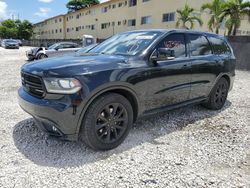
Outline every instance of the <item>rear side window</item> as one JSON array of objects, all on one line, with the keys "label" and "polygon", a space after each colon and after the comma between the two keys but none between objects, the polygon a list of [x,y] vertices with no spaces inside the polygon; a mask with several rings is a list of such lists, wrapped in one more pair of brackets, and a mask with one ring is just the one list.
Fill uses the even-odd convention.
[{"label": "rear side window", "polygon": [[190,45],[190,50],[191,56],[200,56],[212,54],[211,46],[210,45],[206,37],[201,35],[195,34],[191,34],[189,35]]},{"label": "rear side window", "polygon": [[231,51],[229,47],[226,42],[222,39],[213,37],[208,37],[209,40],[213,48],[214,54],[219,55],[227,54],[231,54]]},{"label": "rear side window", "polygon": [[62,45],[64,49],[71,48],[75,48],[75,45],[73,44],[68,43],[70,44],[64,44]]},{"label": "rear side window", "polygon": [[171,34],[166,37],[166,38],[161,41],[157,47],[158,48],[166,48],[171,49],[175,51],[175,58],[186,57],[186,47],[184,34],[176,33],[178,34]]}]

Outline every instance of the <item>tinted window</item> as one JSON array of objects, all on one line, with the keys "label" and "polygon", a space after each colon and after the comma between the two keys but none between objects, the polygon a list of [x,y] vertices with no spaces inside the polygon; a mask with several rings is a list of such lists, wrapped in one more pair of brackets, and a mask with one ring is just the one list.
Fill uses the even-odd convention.
[{"label": "tinted window", "polygon": [[191,56],[200,56],[205,55],[212,54],[211,46],[210,45],[208,41],[205,37],[201,35],[191,34],[190,36],[189,34],[190,44],[190,50]]},{"label": "tinted window", "polygon": [[167,48],[171,49],[175,51],[175,58],[184,57],[186,57],[186,50],[185,39],[184,34],[170,34],[161,42],[157,48]]},{"label": "tinted window", "polygon": [[214,54],[230,54],[231,52],[230,48],[228,46],[224,40],[218,38],[212,37],[207,38],[209,39],[210,43],[211,43],[213,48]]}]

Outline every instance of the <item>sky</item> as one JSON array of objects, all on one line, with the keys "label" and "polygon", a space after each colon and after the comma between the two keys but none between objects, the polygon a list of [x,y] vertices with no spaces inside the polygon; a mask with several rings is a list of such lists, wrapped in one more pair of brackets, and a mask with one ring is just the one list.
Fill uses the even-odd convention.
[{"label": "sky", "polygon": [[[0,21],[8,18],[12,18],[17,19],[18,17],[22,20],[26,19],[33,23],[36,23],[45,19],[51,17],[61,14],[65,14],[67,11],[66,6],[65,6],[68,1],[69,0],[0,0]],[[104,2],[108,0],[106,0],[102,0],[99,2]]]}]

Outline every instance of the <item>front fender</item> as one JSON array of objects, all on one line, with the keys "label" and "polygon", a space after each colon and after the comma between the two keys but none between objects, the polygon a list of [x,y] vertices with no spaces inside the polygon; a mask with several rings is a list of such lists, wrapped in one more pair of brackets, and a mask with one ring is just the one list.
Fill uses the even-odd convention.
[{"label": "front fender", "polygon": [[108,83],[107,85],[103,86],[101,86],[92,91],[93,92],[88,93],[86,98],[84,99],[83,104],[84,105],[82,109],[79,117],[77,126],[76,133],[77,134],[79,133],[82,122],[82,121],[87,110],[91,103],[98,97],[107,92],[115,90],[123,90],[129,92],[134,98],[135,99],[138,111],[137,115],[141,114],[140,110],[139,101],[137,94],[130,84],[122,82],[116,82],[114,83]]}]

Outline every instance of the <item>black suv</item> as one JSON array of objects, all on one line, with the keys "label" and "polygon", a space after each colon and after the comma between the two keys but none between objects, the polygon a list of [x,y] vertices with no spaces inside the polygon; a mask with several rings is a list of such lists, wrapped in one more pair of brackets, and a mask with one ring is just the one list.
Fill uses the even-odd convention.
[{"label": "black suv", "polygon": [[33,116],[39,126],[52,135],[69,140],[82,140],[89,146],[98,150],[108,150],[116,147],[126,138],[133,123],[139,117],[180,107],[185,105],[201,103],[209,109],[217,110],[222,108],[233,85],[235,73],[235,58],[232,49],[225,38],[214,34],[182,30],[141,30],[121,33],[114,36],[95,47],[85,54],[42,60],[24,65],[21,70],[22,86],[19,90],[19,103],[24,110]]}]

